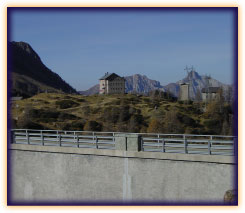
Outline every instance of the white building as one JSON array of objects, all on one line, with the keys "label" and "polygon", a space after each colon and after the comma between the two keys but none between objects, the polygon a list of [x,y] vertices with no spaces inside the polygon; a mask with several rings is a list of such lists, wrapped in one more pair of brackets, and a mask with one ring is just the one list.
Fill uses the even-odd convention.
[{"label": "white building", "polygon": [[188,101],[190,99],[189,92],[189,84],[187,83],[184,83],[180,84],[180,92],[179,99],[182,101]]},{"label": "white building", "polygon": [[114,73],[108,73],[107,71],[103,77],[99,79],[100,81],[100,88],[99,93],[102,94],[124,94],[125,92],[125,79],[122,77],[121,77]]},{"label": "white building", "polygon": [[203,88],[201,92],[202,92],[202,100],[205,101],[214,100],[220,98],[220,96],[219,92],[220,88],[218,87],[210,87],[206,88]]}]

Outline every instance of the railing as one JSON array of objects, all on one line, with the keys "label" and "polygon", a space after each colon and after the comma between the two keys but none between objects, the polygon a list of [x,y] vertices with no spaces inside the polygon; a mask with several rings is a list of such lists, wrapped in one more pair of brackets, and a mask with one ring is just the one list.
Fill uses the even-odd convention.
[{"label": "railing", "polygon": [[75,147],[82,148],[86,148],[107,149],[115,149],[115,140],[114,133],[98,132],[71,131],[51,130],[36,130],[16,129],[11,130],[12,134],[12,143],[36,145],[51,146]]},{"label": "railing", "polygon": [[234,155],[236,150],[237,138],[233,136],[213,135],[204,135],[170,134],[146,134],[142,136],[141,143],[142,143],[141,147],[143,147],[143,151],[159,152],[174,153],[197,154],[216,155]]},{"label": "railing", "polygon": [[[237,143],[237,137],[232,136],[212,135],[167,134],[143,133],[122,133],[128,135],[138,135],[140,139],[140,151],[151,152],[177,153],[194,154],[219,155],[234,155]],[[11,143],[37,145],[54,146],[86,148],[107,149],[115,149],[116,142],[116,138],[115,134],[120,134],[120,132],[102,132],[80,131],[47,130],[37,130],[17,129],[13,129],[11,132]]]}]

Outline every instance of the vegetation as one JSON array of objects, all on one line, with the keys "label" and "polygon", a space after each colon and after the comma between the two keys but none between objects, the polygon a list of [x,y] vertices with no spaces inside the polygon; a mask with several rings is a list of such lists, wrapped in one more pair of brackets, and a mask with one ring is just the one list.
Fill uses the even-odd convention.
[{"label": "vegetation", "polygon": [[218,100],[213,101],[206,104],[201,102],[182,102],[172,98],[170,94],[158,93],[154,93],[149,96],[139,96],[131,94],[123,95],[95,95],[91,96],[73,95],[69,95],[54,93],[41,93],[33,97],[13,102],[12,105],[12,126],[16,128],[49,129],[75,130],[98,131],[144,132],[169,133],[204,134],[217,134],[232,135],[233,110],[230,103],[226,103],[222,98]]}]

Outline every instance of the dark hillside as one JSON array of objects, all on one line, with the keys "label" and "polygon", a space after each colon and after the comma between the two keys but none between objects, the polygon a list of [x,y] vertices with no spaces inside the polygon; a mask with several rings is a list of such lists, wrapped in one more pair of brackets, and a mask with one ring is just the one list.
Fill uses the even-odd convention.
[{"label": "dark hillside", "polygon": [[57,91],[61,91],[65,93],[76,93],[76,90],[67,83],[57,74],[53,72],[43,64],[40,58],[36,52],[32,48],[28,43],[22,42],[8,42],[8,71],[12,73],[11,77],[12,87],[12,95],[19,95],[23,94],[31,96],[35,94],[39,91],[46,90]]}]

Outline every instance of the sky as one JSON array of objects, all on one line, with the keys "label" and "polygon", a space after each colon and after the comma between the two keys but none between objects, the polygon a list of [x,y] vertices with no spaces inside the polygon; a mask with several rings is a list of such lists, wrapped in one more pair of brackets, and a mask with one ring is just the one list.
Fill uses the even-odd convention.
[{"label": "sky", "polygon": [[20,8],[13,10],[8,9],[9,41],[23,41],[29,43],[39,56],[44,64],[54,72],[58,74],[68,83],[78,91],[85,90],[97,84],[100,78],[107,72],[125,76],[136,74],[146,75],[150,79],[157,80],[163,85],[183,79],[186,75],[185,66],[193,66],[200,75],[208,75],[226,84],[232,84],[233,62],[233,51],[234,43],[233,34],[234,30],[232,10],[180,9],[91,9],[31,9]]}]

